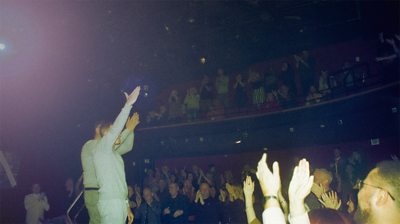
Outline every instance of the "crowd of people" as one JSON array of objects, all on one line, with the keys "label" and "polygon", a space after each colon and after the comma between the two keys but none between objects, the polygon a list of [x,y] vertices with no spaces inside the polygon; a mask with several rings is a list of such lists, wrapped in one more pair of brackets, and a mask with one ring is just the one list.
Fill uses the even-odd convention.
[{"label": "crowd of people", "polygon": [[361,61],[358,55],[353,61],[343,60],[342,65],[331,71],[324,69],[317,71],[315,65],[319,58],[311,55],[309,51],[303,51],[288,58],[277,68],[270,68],[262,72],[252,69],[245,72],[227,75],[223,69],[218,69],[215,75],[204,75],[198,84],[187,87],[186,93],[179,92],[178,89],[173,89],[158,109],[150,110],[146,116],[146,124],[155,125],[204,120],[215,120],[238,114],[253,112],[270,112],[299,106],[315,104],[325,100],[352,93],[356,90],[362,88],[366,85],[369,74],[369,63],[378,63],[383,77],[387,81],[397,80],[396,71],[399,71],[399,50],[400,34],[386,39],[380,32],[377,52],[373,54],[377,56],[373,62]]},{"label": "crowd of people", "polygon": [[[380,163],[368,174],[367,165],[358,151],[350,152],[347,156],[343,156],[340,149],[334,149],[332,161],[324,167],[313,167],[304,159],[294,159],[292,178],[289,183],[290,176],[283,175],[281,181],[278,162],[274,164],[271,172],[266,165],[266,154],[260,161],[257,168],[246,165],[238,175],[230,170],[218,171],[215,165],[209,165],[208,169],[204,171],[196,165],[179,169],[171,169],[167,166],[151,169],[147,169],[142,182],[128,185],[128,196],[129,206],[134,216],[134,223],[166,223],[288,223],[382,223],[384,217],[387,223],[397,223],[400,209],[397,199],[399,194],[400,178],[400,163],[397,157],[393,157],[393,161],[384,161]],[[45,194],[40,191],[40,186],[36,183],[33,187],[33,193],[26,196],[25,201],[25,207],[27,211],[27,220],[33,219],[44,220],[43,212],[49,210],[49,205]],[[65,185],[64,210],[68,208],[83,187],[81,177],[75,184],[71,178],[67,179]]]}]

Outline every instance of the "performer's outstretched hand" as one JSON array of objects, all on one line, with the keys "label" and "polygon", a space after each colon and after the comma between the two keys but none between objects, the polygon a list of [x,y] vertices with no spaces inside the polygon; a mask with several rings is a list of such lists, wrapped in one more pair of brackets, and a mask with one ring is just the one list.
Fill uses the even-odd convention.
[{"label": "performer's outstretched hand", "polygon": [[128,224],[132,224],[134,220],[134,215],[131,210],[132,209],[128,208]]},{"label": "performer's outstretched hand", "polygon": [[138,95],[139,97],[141,87],[139,86],[137,86],[132,92],[129,96],[126,92],[124,92],[126,99],[126,104],[128,105],[132,105],[137,101]]},{"label": "performer's outstretched hand", "polygon": [[128,117],[128,119],[126,125],[126,129],[131,130],[129,131],[133,131],[138,124],[140,123],[139,114],[136,112],[135,112],[132,117]]}]

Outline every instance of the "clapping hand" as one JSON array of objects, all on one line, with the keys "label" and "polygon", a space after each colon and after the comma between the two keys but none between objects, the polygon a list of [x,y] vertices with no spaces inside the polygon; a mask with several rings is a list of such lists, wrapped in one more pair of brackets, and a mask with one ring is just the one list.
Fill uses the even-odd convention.
[{"label": "clapping hand", "polygon": [[220,191],[219,199],[221,202],[225,202],[226,200],[226,192],[224,190],[220,189],[219,191]]},{"label": "clapping hand", "polygon": [[141,86],[137,86],[131,93],[129,96],[126,92],[124,92],[126,99],[126,104],[131,106],[132,105],[136,102],[140,93]]},{"label": "clapping hand", "polygon": [[313,183],[312,186],[311,190],[315,195],[318,199],[321,198],[322,194],[326,192],[326,191],[322,185],[323,184],[319,184]]},{"label": "clapping hand", "polygon": [[245,181],[243,183],[243,191],[246,198],[251,198],[253,194],[254,190],[254,183],[251,178],[250,176],[247,176]]},{"label": "clapping hand", "polygon": [[199,189],[196,194],[195,203],[198,203],[200,201],[201,204],[204,205],[204,201],[200,191]]},{"label": "clapping hand", "polygon": [[176,218],[182,215],[183,214],[183,210],[178,210],[174,212],[173,217]]},{"label": "clapping hand", "polygon": [[266,161],[267,155],[265,152],[258,164],[257,169],[256,175],[259,180],[262,191],[265,197],[266,196],[273,196],[277,197],[278,191],[280,190],[281,184],[280,176],[279,171],[279,166],[278,162],[275,161],[273,164],[273,172],[269,169]]},{"label": "clapping hand", "polygon": [[341,201],[338,197],[336,192],[332,191],[333,192],[330,192],[322,194],[321,199],[318,200],[324,205],[324,207],[337,210],[339,209],[341,205]]},{"label": "clapping hand", "polygon": [[163,214],[166,215],[171,213],[170,209],[168,208],[170,207],[168,207],[164,209]]},{"label": "clapping hand", "polygon": [[303,202],[307,195],[310,193],[313,182],[313,176],[310,176],[309,168],[309,164],[307,160],[303,159],[299,161],[299,165],[294,168],[292,179],[289,186],[289,200],[292,201],[298,201]]},{"label": "clapping hand", "polygon": [[305,212],[304,201],[307,196],[311,191],[312,186],[314,177],[310,176],[309,165],[308,160],[303,159],[299,161],[299,164],[294,169],[292,178],[289,187],[288,195],[289,193],[290,211],[292,216],[295,216],[303,214]]}]

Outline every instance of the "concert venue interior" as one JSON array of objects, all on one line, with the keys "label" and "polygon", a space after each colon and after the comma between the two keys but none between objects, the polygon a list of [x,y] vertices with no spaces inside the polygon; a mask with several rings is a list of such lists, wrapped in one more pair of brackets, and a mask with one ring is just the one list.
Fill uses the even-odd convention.
[{"label": "concert venue interior", "polygon": [[[109,184],[113,186],[115,175],[102,177],[102,169],[124,174],[122,190],[127,191],[128,213],[122,217],[128,223],[359,223],[400,223],[400,144],[399,140],[400,96],[400,1],[281,0],[277,1],[248,0],[198,1],[58,0],[0,0],[0,223],[53,223],[97,223],[93,214],[89,213],[87,192],[97,192],[101,200]],[[140,86],[139,97],[133,101],[129,121],[124,120],[114,144],[108,161],[121,157],[115,148],[125,145],[122,130],[134,131],[133,146],[121,158],[122,168],[106,165],[96,159],[104,139],[117,128],[117,121],[103,133],[99,121],[112,122],[127,108],[136,86]],[[83,147],[88,140],[97,141],[92,160],[99,184],[91,185],[85,182]],[[300,184],[300,175],[306,193],[302,199],[293,189]],[[101,208],[95,204],[99,211],[99,223],[121,223],[106,220]],[[280,165],[279,174],[273,164],[275,160]],[[294,206],[295,201],[301,201],[300,206]],[[305,222],[295,218],[305,218]]]}]

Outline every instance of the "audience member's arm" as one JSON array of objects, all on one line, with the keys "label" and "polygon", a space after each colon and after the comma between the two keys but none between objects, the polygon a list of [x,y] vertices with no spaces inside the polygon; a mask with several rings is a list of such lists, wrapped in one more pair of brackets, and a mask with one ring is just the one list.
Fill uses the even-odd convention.
[{"label": "audience member's arm", "polygon": [[253,205],[253,198],[254,186],[254,182],[252,181],[250,176],[247,176],[246,179],[243,184],[243,190],[245,198],[245,204],[247,220],[248,223],[256,223],[254,222],[260,223],[255,214],[255,211]]},{"label": "audience member's arm", "polygon": [[278,200],[278,191],[280,190],[281,184],[279,170],[279,166],[278,162],[273,162],[273,172],[271,172],[267,165],[266,160],[267,155],[264,153],[261,159],[258,164],[257,171],[256,175],[259,180],[262,191],[264,196],[266,200],[265,207],[263,214],[263,223],[274,224],[284,224],[285,220],[284,215],[280,207]]},{"label": "audience member's arm", "polygon": [[283,211],[285,218],[286,222],[288,221],[289,211],[289,209],[288,204],[286,200],[283,196],[280,190],[278,193],[278,197],[279,203]]},{"label": "audience member's arm", "polygon": [[289,186],[289,195],[290,211],[289,220],[291,224],[309,224],[310,222],[305,208],[304,201],[307,196],[311,191],[311,189],[313,182],[313,176],[310,176],[309,165],[308,161],[303,158],[295,168],[293,172],[293,176]]}]

